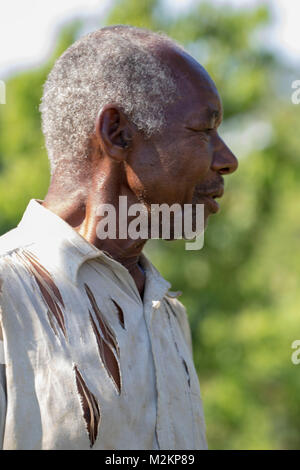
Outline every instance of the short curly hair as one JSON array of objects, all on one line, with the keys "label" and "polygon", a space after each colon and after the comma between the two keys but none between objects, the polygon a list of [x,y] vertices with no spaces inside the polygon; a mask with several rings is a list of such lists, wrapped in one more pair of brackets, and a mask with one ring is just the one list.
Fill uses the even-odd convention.
[{"label": "short curly hair", "polygon": [[50,163],[52,176],[59,166],[64,165],[69,173],[79,172],[88,151],[89,138],[94,132],[95,120],[100,109],[107,103],[113,103],[119,106],[133,123],[143,132],[146,138],[162,130],[164,125],[166,104],[174,101],[178,95],[178,88],[174,73],[168,65],[161,60],[154,46],[162,43],[177,48],[182,47],[164,34],[129,26],[117,25],[110,27],[106,27],[91,33],[79,39],[58,58],[45,83],[40,108],[42,116],[42,126]]}]

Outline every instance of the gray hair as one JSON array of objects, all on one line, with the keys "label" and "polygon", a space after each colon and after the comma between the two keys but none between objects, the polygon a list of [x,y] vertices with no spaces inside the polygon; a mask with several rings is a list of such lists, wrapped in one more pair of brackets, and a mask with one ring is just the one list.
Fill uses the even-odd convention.
[{"label": "gray hair", "polygon": [[153,46],[163,43],[176,48],[181,47],[165,35],[134,27],[118,25],[112,27],[102,28],[79,39],[58,58],[46,81],[40,108],[42,115],[42,126],[51,167],[52,176],[57,168],[63,164],[69,173],[79,173],[87,155],[90,136],[94,133],[95,121],[99,111],[106,103],[113,103],[121,108],[128,117],[144,134],[146,138],[161,131],[164,125],[166,104],[174,101],[179,94],[174,73],[169,66],[161,61]]}]

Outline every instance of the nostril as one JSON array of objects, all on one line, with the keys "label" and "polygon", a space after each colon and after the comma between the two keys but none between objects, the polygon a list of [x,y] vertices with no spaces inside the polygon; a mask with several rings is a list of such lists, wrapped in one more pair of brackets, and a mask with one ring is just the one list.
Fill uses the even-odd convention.
[{"label": "nostril", "polygon": [[227,167],[220,169],[219,172],[221,174],[226,174],[224,175],[231,173],[231,171],[233,171],[231,168]]}]

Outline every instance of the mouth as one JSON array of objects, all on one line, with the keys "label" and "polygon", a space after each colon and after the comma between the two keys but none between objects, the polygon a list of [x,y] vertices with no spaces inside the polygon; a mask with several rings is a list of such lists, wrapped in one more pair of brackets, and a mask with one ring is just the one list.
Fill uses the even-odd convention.
[{"label": "mouth", "polygon": [[197,204],[198,203],[204,203],[208,208],[211,213],[216,213],[218,212],[220,208],[219,203],[215,200],[222,197],[224,193],[224,187],[223,185],[213,190],[208,191],[210,192],[197,191],[195,199]]},{"label": "mouth", "polygon": [[205,195],[206,196],[201,197],[201,201],[207,206],[211,213],[217,213],[220,209],[219,203],[213,197]]}]

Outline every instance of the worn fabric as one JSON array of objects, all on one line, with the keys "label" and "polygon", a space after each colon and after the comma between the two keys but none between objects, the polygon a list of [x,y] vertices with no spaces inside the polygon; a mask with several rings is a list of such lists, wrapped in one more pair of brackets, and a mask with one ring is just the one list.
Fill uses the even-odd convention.
[{"label": "worn fabric", "polygon": [[4,449],[206,449],[205,426],[199,384],[192,357],[190,331],[184,307],[170,290],[170,285],[158,272],[143,254],[140,261],[146,277],[143,301],[133,279],[126,268],[89,243],[64,221],[46,208],[38,200],[31,200],[18,227],[0,238],[0,300],[3,347],[0,381],[0,443]]}]

